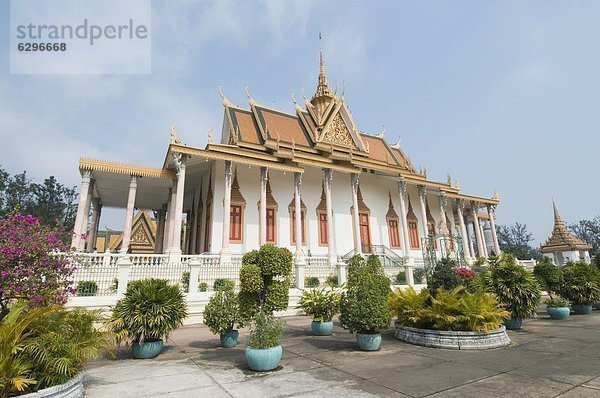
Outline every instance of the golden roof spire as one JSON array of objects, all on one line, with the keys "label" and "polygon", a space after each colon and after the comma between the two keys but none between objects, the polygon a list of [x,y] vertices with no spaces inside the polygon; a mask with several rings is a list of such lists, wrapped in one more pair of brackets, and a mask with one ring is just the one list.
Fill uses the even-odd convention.
[{"label": "golden roof spire", "polygon": [[562,221],[559,214],[554,200],[552,202],[553,206],[554,220],[555,224],[559,223],[563,222]]},{"label": "golden roof spire", "polygon": [[548,253],[560,251],[577,250],[590,250],[591,246],[571,233],[565,225],[565,224],[561,219],[554,201],[553,199],[554,227],[551,235],[547,240],[540,248],[542,253]]},{"label": "golden roof spire", "polygon": [[324,120],[324,114],[330,104],[335,98],[328,85],[327,79],[325,74],[322,44],[322,37],[319,33],[320,47],[320,54],[318,82],[316,91],[310,102],[316,107],[318,118],[317,123],[320,125]]}]

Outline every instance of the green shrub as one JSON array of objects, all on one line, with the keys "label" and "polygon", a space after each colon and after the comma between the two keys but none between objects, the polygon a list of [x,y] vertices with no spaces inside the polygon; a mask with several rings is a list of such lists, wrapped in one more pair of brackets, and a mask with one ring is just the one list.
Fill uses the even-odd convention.
[{"label": "green shrub", "polygon": [[320,281],[318,277],[314,276],[307,276],[309,277],[305,277],[304,284],[306,288],[315,288],[320,286]]},{"label": "green shrub", "polygon": [[426,272],[424,268],[413,268],[413,278],[416,284],[417,283],[421,283],[426,282]]},{"label": "green shrub", "polygon": [[201,292],[206,292],[208,289],[208,284],[205,282],[200,282],[198,286],[198,290]]},{"label": "green shrub", "polygon": [[438,289],[452,290],[462,284],[461,278],[455,273],[454,269],[457,265],[456,261],[446,257],[436,263],[429,282],[428,287],[432,295],[435,295]]},{"label": "green shrub", "polygon": [[[395,284],[400,285],[405,285],[406,283],[406,276],[405,271],[400,271],[396,276],[394,282]],[[414,273],[413,276],[414,278]]]},{"label": "green shrub", "polygon": [[287,309],[289,301],[290,276],[292,268],[292,255],[290,251],[284,248],[278,248],[270,244],[262,246],[258,251],[254,250],[244,255],[240,272],[240,290],[239,299],[242,318],[248,320],[260,312],[271,315],[273,312]]},{"label": "green shrub", "polygon": [[428,289],[424,289],[418,294],[411,286],[404,290],[397,289],[389,295],[389,303],[397,318],[396,324],[400,325],[426,329],[462,331],[486,331],[500,327],[504,319],[509,318],[509,313],[500,306],[493,295],[481,291],[473,293],[468,292],[462,285],[450,291],[439,289],[434,298]]},{"label": "green shrub", "polygon": [[333,316],[339,312],[339,309],[341,294],[332,289],[328,290],[322,289],[314,289],[310,291],[303,291],[299,303],[299,307],[308,315],[312,316],[314,321],[321,322],[328,322],[332,320]]},{"label": "green shrub", "polygon": [[270,314],[260,312],[254,316],[250,330],[250,334],[248,342],[248,346],[253,348],[262,349],[274,347],[280,345],[280,339],[284,324],[282,321],[275,318]]},{"label": "green shrub", "polygon": [[147,279],[129,283],[124,298],[118,301],[113,309],[110,324],[119,342],[129,340],[134,343],[142,343],[146,341],[156,341],[168,336],[168,334],[183,324],[183,320],[188,316],[187,306],[183,295],[177,285],[169,285],[167,280],[155,279]]},{"label": "green shrub", "polygon": [[479,276],[482,273],[487,269],[487,267],[482,265],[473,265],[469,267],[475,274]]},{"label": "green shrub", "polygon": [[600,288],[598,280],[599,279],[598,272],[595,267],[582,261],[576,262],[568,262],[563,269],[563,275],[564,283],[562,289],[562,296],[567,299],[573,304],[580,305],[592,304],[596,301],[600,300]]},{"label": "green shrub", "polygon": [[384,272],[379,260],[376,256],[372,256],[366,261],[360,256],[355,256],[349,261],[347,291],[342,294],[340,305],[341,313],[340,320],[343,327],[351,332],[368,333],[375,333],[379,330],[390,328],[391,312],[387,299],[390,288],[390,282]]},{"label": "green shrub", "polygon": [[185,292],[189,292],[190,278],[190,272],[188,271],[182,273],[181,282],[182,291]]},{"label": "green shrub", "polygon": [[119,283],[118,278],[114,278],[112,282],[112,283],[108,289],[110,293],[116,293],[118,289],[118,285]]},{"label": "green shrub", "polygon": [[569,307],[570,305],[569,301],[563,298],[559,297],[555,297],[545,300],[544,302],[547,306],[548,307],[558,308],[563,307]]},{"label": "green shrub", "polygon": [[326,279],[326,280],[325,284],[329,287],[332,288],[340,286],[339,285],[338,275],[329,275]]},{"label": "green shrub", "polygon": [[560,291],[563,284],[563,277],[562,270],[553,263],[549,257],[543,256],[537,263],[534,268],[533,272],[542,287],[549,295],[552,299],[554,293]]},{"label": "green shrub", "polygon": [[[477,257],[474,263],[474,265],[478,266],[482,266],[488,263],[488,259],[484,257]],[[494,257],[496,257],[495,255]]]},{"label": "green shrub", "polygon": [[243,324],[240,313],[238,296],[233,289],[217,290],[215,294],[213,294],[205,308],[203,314],[204,322],[209,328],[213,334],[223,334],[228,331],[233,330],[236,326],[239,328],[243,327]]},{"label": "green shrub", "polygon": [[236,283],[232,280],[224,278],[216,278],[213,284],[213,289],[214,291],[225,290],[234,289]]},{"label": "green shrub", "polygon": [[0,396],[5,397],[32,392],[66,382],[76,374],[82,371],[87,360],[98,357],[107,344],[105,333],[95,328],[93,324],[97,319],[98,313],[82,309],[66,310],[58,306],[28,308],[26,302],[18,302],[11,307],[9,313],[0,324]]},{"label": "green shrub", "polygon": [[77,292],[77,296],[95,296],[98,290],[98,286],[96,282],[94,281],[80,281],[77,286],[76,290]]},{"label": "green shrub", "polygon": [[490,264],[487,270],[480,275],[473,283],[474,287],[482,289],[495,295],[497,299],[510,313],[512,318],[522,319],[534,315],[541,300],[541,287],[534,275],[521,266],[517,264],[514,256],[505,252],[499,257],[495,258]]}]

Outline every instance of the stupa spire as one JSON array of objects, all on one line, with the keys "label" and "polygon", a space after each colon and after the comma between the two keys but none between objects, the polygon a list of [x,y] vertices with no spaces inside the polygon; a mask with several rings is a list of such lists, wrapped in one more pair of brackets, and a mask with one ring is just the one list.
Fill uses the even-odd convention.
[{"label": "stupa spire", "polygon": [[552,202],[553,205],[554,219],[555,224],[559,223],[562,221],[561,219],[558,211],[554,199]]},{"label": "stupa spire", "polygon": [[332,98],[333,96],[329,87],[325,73],[324,64],[323,50],[322,41],[322,36],[319,32],[320,50],[319,69],[318,82],[317,89],[315,95],[313,96],[313,100],[320,97],[328,97]]}]

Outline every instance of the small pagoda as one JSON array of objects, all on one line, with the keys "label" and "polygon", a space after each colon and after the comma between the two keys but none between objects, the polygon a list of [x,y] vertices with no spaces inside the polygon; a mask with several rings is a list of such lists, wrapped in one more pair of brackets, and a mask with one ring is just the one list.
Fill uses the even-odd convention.
[{"label": "small pagoda", "polygon": [[554,222],[554,227],[551,235],[544,244],[540,246],[540,251],[547,257],[551,258],[556,265],[562,266],[569,261],[574,261],[583,260],[590,264],[590,254],[591,246],[571,233],[567,228],[565,224],[561,219],[556,206],[553,200]]}]

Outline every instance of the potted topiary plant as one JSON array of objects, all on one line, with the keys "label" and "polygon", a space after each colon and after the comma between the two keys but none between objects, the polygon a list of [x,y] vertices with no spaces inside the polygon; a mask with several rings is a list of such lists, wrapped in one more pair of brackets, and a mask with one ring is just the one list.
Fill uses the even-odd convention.
[{"label": "potted topiary plant", "polygon": [[523,319],[535,315],[537,307],[540,303],[541,299],[541,288],[536,278],[523,267],[517,264],[514,256],[506,253],[498,257],[490,259],[490,264],[487,270],[480,274],[479,278],[473,281],[473,285],[494,294],[499,302],[511,313],[511,319],[505,322],[506,329],[521,329]]},{"label": "potted topiary plant", "polygon": [[547,306],[547,311],[550,318],[560,320],[564,320],[569,318],[570,312],[569,305],[569,301],[563,298],[559,297],[552,297],[544,302]]},{"label": "potted topiary plant", "polygon": [[220,345],[226,348],[231,348],[237,346],[239,335],[239,331],[235,329],[236,325],[239,328],[243,327],[243,322],[240,315],[238,296],[233,289],[222,289],[213,294],[205,308],[203,313],[204,323],[208,326],[212,333],[220,335]]},{"label": "potted topiary plant", "polygon": [[299,302],[299,306],[307,315],[311,315],[313,319],[311,323],[311,330],[316,335],[322,336],[331,335],[333,331],[333,324],[332,319],[334,315],[338,313],[341,295],[333,289],[326,290],[324,289],[314,289],[310,291],[303,291]]},{"label": "potted topiary plant", "polygon": [[289,302],[290,275],[292,270],[292,253],[287,249],[268,244],[262,246],[258,251],[254,250],[244,255],[240,272],[240,287],[239,300],[242,319],[253,321],[252,332],[245,354],[250,369],[260,371],[272,370],[278,367],[282,352],[279,340],[283,327],[281,322],[272,319],[273,312],[287,309]]},{"label": "potted topiary plant", "polygon": [[256,371],[268,371],[278,368],[282,354],[282,348],[280,344],[281,334],[284,326],[283,322],[273,317],[273,315],[265,313],[261,311],[253,317],[248,344],[245,354],[250,369]]},{"label": "potted topiary plant", "polygon": [[348,270],[347,291],[342,294],[340,305],[341,313],[340,320],[343,327],[353,333],[356,332],[356,338],[359,346],[362,350],[373,351],[379,349],[381,342],[380,330],[389,328],[391,320],[391,310],[387,300],[390,290],[390,281],[385,274],[379,260],[376,256],[370,256],[367,262],[362,256],[357,255],[350,260]]},{"label": "potted topiary plant", "polygon": [[583,261],[570,262],[565,265],[563,269],[563,277],[564,281],[562,289],[562,296],[569,300],[572,304],[572,308],[575,314],[589,314],[592,310],[592,304],[600,299],[600,286],[598,280],[598,271],[591,265]]},{"label": "potted topiary plant", "polygon": [[123,299],[119,300],[113,309],[110,325],[119,343],[125,340],[131,341],[133,355],[137,358],[153,358],[159,354],[164,344],[162,338],[167,338],[168,334],[183,324],[183,320],[188,316],[187,305],[178,285],[169,285],[167,280],[157,279],[147,279],[129,283]]}]

